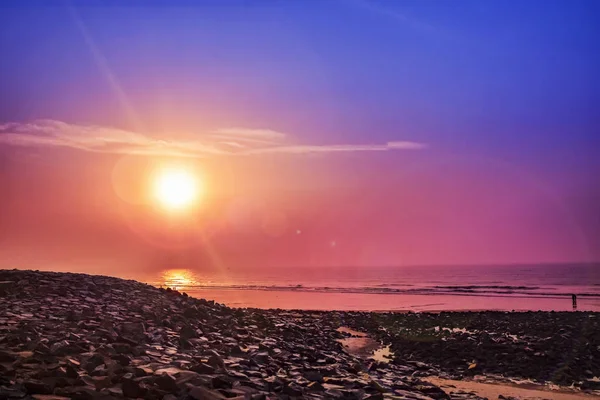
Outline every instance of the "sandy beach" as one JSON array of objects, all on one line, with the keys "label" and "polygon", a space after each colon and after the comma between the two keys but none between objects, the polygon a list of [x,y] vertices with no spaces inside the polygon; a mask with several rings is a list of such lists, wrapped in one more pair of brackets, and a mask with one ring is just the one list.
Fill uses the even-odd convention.
[{"label": "sandy beach", "polygon": [[[351,399],[465,399],[494,398],[585,398],[600,395],[600,328],[597,312],[521,313],[499,312],[385,313],[368,312],[234,309],[169,289],[161,289],[139,282],[108,277],[78,274],[9,270],[0,270],[0,373],[0,398],[57,399],[108,399],[117,398],[178,399],[248,399],[328,398]],[[361,341],[353,348],[347,344],[354,339]],[[519,380],[529,382],[527,387],[516,385]]]}]

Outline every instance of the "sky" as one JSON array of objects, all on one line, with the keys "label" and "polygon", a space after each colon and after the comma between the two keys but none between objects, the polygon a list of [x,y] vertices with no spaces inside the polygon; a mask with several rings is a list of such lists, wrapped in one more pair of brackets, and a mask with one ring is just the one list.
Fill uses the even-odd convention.
[{"label": "sky", "polygon": [[[474,264],[600,262],[600,4],[596,1],[432,1],[331,0],[315,1],[7,1],[0,4],[0,262],[3,267],[62,268],[92,271],[153,270],[167,267],[210,268],[218,265],[230,268]],[[160,208],[147,194],[153,171],[173,164],[192,172],[202,183],[202,198],[188,211],[175,215]]]}]

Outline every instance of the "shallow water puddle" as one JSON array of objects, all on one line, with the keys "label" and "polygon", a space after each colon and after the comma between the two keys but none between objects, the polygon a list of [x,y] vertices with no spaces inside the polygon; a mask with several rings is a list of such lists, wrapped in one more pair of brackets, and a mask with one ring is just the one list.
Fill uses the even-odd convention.
[{"label": "shallow water puddle", "polygon": [[357,331],[347,327],[340,327],[336,329],[339,332],[351,334],[351,335],[359,337],[366,337],[369,335],[368,334],[363,332]]},{"label": "shallow water puddle", "polygon": [[393,358],[394,354],[391,350],[390,345],[389,345],[382,347],[374,351],[373,354],[372,358],[377,361],[382,362],[386,362],[386,363],[390,362]]},{"label": "shallow water puddle", "polygon": [[354,336],[338,340],[344,347],[345,351],[350,354],[362,358],[371,358],[377,361],[388,363],[393,359],[393,353],[391,350],[389,345],[386,346],[369,337],[366,333],[354,330],[347,327],[341,327],[336,330],[350,334]]}]

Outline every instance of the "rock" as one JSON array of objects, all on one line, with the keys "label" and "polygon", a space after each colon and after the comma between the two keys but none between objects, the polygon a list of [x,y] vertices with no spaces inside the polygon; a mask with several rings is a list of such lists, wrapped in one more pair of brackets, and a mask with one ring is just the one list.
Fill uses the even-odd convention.
[{"label": "rock", "polygon": [[321,385],[321,383],[314,381],[316,382],[312,382],[307,385],[307,388],[312,391],[324,391],[325,389],[323,385]]},{"label": "rock", "polygon": [[344,393],[340,390],[334,389],[327,389],[324,393],[324,397],[330,399],[341,399],[345,397]]},{"label": "rock", "polygon": [[0,362],[12,362],[17,360],[17,356],[11,353],[4,351],[0,350]]},{"label": "rock", "polygon": [[215,400],[226,399],[226,397],[218,392],[202,387],[193,387],[189,393],[189,397],[194,400]]},{"label": "rock", "polygon": [[268,363],[270,361],[270,357],[268,353],[266,352],[260,352],[251,357],[251,359],[255,362],[260,365]]},{"label": "rock", "polygon": [[215,367],[212,366],[212,365],[200,362],[200,363],[194,365],[190,368],[191,370],[200,374],[213,374],[215,371]]},{"label": "rock", "polygon": [[90,387],[86,386],[71,386],[63,388],[57,389],[56,388],[55,395],[65,396],[72,399],[77,400],[93,400],[100,399],[104,400],[104,395],[100,392],[96,391],[95,388]]},{"label": "rock", "polygon": [[213,367],[214,368],[225,368],[225,364],[223,359],[218,353],[214,352],[209,356],[209,357],[207,361],[209,365]]},{"label": "rock", "polygon": [[374,393],[376,394],[371,394],[363,397],[363,396],[358,397],[358,394],[356,398],[359,398],[363,400],[382,400],[384,399],[384,395],[380,393]]},{"label": "rock", "polygon": [[198,336],[195,330],[191,327],[192,326],[186,325],[181,328],[180,333],[180,338],[184,340],[186,340],[198,337]]},{"label": "rock", "polygon": [[94,377],[93,376],[92,381],[96,389],[98,390],[106,388],[109,388],[112,384],[111,378],[108,376],[104,376],[102,377]]},{"label": "rock", "polygon": [[0,297],[8,295],[11,290],[11,286],[12,287],[14,283],[10,281],[0,281]]},{"label": "rock", "polygon": [[184,317],[189,318],[194,318],[199,314],[196,306],[192,306],[184,309],[183,313]]},{"label": "rock", "polygon": [[97,354],[93,354],[84,364],[84,367],[87,372],[90,373],[96,368],[100,365],[104,364],[105,360],[103,356],[99,354],[95,353]]},{"label": "rock", "polygon": [[131,379],[124,379],[121,386],[123,395],[130,398],[138,398],[143,397],[147,390],[138,382]]},{"label": "rock", "polygon": [[113,355],[112,359],[117,362],[118,362],[118,364],[122,366],[126,366],[130,365],[131,361],[131,357],[127,355],[123,354],[118,354],[114,356]]},{"label": "rock", "polygon": [[166,373],[163,373],[163,374],[155,379],[154,382],[160,389],[169,392],[176,391],[178,387],[177,388],[176,380],[172,377]]},{"label": "rock", "polygon": [[309,381],[319,382],[323,382],[323,378],[322,374],[318,371],[314,370],[307,370],[309,371],[304,371],[303,374],[304,378],[308,380]]},{"label": "rock", "polygon": [[417,392],[406,391],[404,390],[394,390],[393,392],[395,395],[405,399],[424,400],[432,400],[432,397],[427,396]]},{"label": "rock", "polygon": [[303,390],[302,392],[302,387],[297,384],[293,383],[290,383],[290,384],[284,387],[283,392],[288,395],[291,396],[297,397],[302,396]]},{"label": "rock", "polygon": [[65,373],[67,377],[72,378],[78,378],[79,376],[79,374],[76,368],[75,368],[71,365],[67,365],[65,368]]},{"label": "rock", "polygon": [[432,384],[425,382],[420,382],[412,387],[417,390],[426,395],[435,399],[450,399],[450,396],[444,391],[440,388]]},{"label": "rock", "polygon": [[27,392],[27,393],[32,394],[52,394],[54,388],[44,382],[36,380],[28,380],[23,382],[23,386]]},{"label": "rock", "polygon": [[140,337],[147,331],[143,322],[131,322],[120,325],[119,329],[122,334],[126,336],[135,337]]},{"label": "rock", "polygon": [[245,357],[247,356],[247,352],[242,349],[239,345],[236,345],[231,348],[229,353],[231,356],[238,357]]},{"label": "rock", "polygon": [[589,390],[600,390],[600,381],[596,380],[586,380],[582,382],[581,387],[582,389]]},{"label": "rock", "polygon": [[18,399],[22,398],[26,396],[26,393],[16,388],[2,387],[0,385],[0,399]]},{"label": "rock", "polygon": [[114,343],[113,342],[112,347],[116,352],[116,353],[120,355],[125,354],[131,354],[132,352],[133,346],[128,343],[124,343],[120,342],[118,343]]},{"label": "rock", "polygon": [[137,377],[139,377],[151,375],[153,374],[153,370],[150,368],[142,366],[138,367],[135,367],[133,370],[133,374]]}]

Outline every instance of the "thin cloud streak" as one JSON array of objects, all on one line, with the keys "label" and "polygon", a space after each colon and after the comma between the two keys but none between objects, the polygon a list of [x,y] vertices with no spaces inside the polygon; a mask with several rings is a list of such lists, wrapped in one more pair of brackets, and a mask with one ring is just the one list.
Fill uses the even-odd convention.
[{"label": "thin cloud streak", "polygon": [[39,120],[29,123],[9,123],[0,125],[0,144],[27,147],[60,147],[98,153],[123,154],[154,156],[200,157],[257,155],[264,154],[298,154],[401,150],[413,150],[425,148],[425,144],[407,141],[394,141],[383,144],[353,144],[319,145],[293,144],[286,143],[287,134],[266,129],[224,128],[202,135],[193,140],[163,140],[150,137],[139,133],[109,127],[75,125],[53,120]]},{"label": "thin cloud streak", "polygon": [[391,142],[381,145],[354,145],[350,144],[334,145],[304,145],[284,146],[251,150],[246,154],[288,153],[293,154],[320,153],[345,152],[372,151],[382,151],[408,149],[421,149],[426,147],[424,144],[412,142]]},{"label": "thin cloud streak", "polygon": [[236,128],[225,128],[214,131],[214,135],[225,136],[242,137],[250,139],[261,140],[268,140],[277,141],[284,140],[287,136],[283,133],[272,130],[266,129],[258,129]]}]

